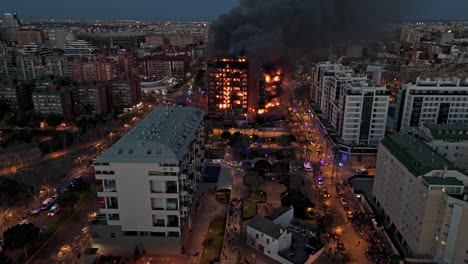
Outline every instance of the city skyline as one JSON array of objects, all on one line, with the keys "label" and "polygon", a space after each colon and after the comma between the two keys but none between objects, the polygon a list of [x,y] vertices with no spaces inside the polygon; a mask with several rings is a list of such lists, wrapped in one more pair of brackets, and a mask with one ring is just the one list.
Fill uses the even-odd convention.
[{"label": "city skyline", "polygon": [[[0,11],[5,12],[17,12],[22,19],[93,20],[119,20],[117,19],[163,21],[168,20],[191,21],[212,21],[219,17],[238,5],[238,0],[226,0],[222,1],[210,0],[203,0],[191,3],[184,0],[164,1],[153,1],[143,0],[137,5],[131,5],[128,1],[118,0],[113,2],[113,5],[122,7],[108,12],[109,5],[105,1],[98,4],[90,0],[68,2],[64,2],[56,0],[49,0],[45,2],[35,2],[28,0],[20,0],[16,1],[4,3]],[[468,9],[468,2],[461,0],[450,0],[442,2],[435,0],[414,0],[401,7],[402,11],[402,20],[468,20],[468,14],[463,11]],[[89,9],[90,5],[94,8]]]}]

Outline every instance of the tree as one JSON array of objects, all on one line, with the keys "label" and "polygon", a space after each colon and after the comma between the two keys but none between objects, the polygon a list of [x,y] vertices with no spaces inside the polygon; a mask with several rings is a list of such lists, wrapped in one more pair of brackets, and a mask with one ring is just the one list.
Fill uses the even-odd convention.
[{"label": "tree", "polygon": [[36,241],[39,235],[39,228],[30,223],[28,224],[19,224],[8,229],[4,233],[4,242],[7,247],[15,249],[26,245]]},{"label": "tree", "polygon": [[296,190],[290,189],[282,198],[281,202],[284,207],[294,206],[295,210],[294,211],[295,216],[302,219],[307,218],[306,213],[307,208],[313,208],[314,204],[301,192]]},{"label": "tree", "polygon": [[80,177],[79,178],[75,178],[71,183],[68,189],[71,192],[81,192],[88,189],[90,186],[89,182],[88,182],[84,180]]},{"label": "tree", "polygon": [[5,114],[10,112],[11,110],[9,106],[6,102],[2,100],[1,102],[0,100],[0,119],[3,119],[3,117]]},{"label": "tree", "polygon": [[229,131],[225,131],[221,134],[221,138],[225,140],[230,140],[232,136],[230,132]]},{"label": "tree", "polygon": [[290,136],[291,135],[281,135],[278,139],[277,143],[279,144],[277,145],[284,146],[289,146],[293,140],[292,139]]},{"label": "tree", "polygon": [[63,118],[61,116],[53,114],[46,116],[45,121],[49,127],[55,127],[59,125],[63,122]]},{"label": "tree", "polygon": [[12,264],[13,262],[11,258],[3,253],[4,252],[0,252],[0,263],[5,264]]},{"label": "tree", "polygon": [[256,173],[254,172],[250,172],[252,173],[247,173],[245,176],[245,183],[250,186],[250,187],[255,194],[257,190],[260,186],[260,185],[264,183],[264,177],[262,177]]},{"label": "tree", "polygon": [[266,173],[271,171],[272,170],[272,166],[268,161],[264,160],[260,160],[256,162],[254,166],[254,170],[261,173]]},{"label": "tree", "polygon": [[279,174],[285,174],[289,173],[289,164],[286,162],[275,162],[272,167],[272,171]]},{"label": "tree", "polygon": [[0,205],[5,205],[10,201],[14,200],[21,190],[21,187],[17,182],[6,177],[0,177]]},{"label": "tree", "polygon": [[71,210],[75,206],[78,201],[78,197],[74,193],[70,192],[66,192],[60,196],[59,197],[57,201],[58,205],[64,209]]}]

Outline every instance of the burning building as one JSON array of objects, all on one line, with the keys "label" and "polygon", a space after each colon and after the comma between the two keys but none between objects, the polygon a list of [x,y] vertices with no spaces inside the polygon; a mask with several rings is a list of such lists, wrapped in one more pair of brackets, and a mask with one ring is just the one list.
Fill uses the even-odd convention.
[{"label": "burning building", "polygon": [[259,82],[259,92],[258,109],[257,113],[260,115],[267,113],[270,109],[281,106],[281,86],[283,79],[283,75],[281,69],[271,66],[267,66],[262,68],[262,77]]},{"label": "burning building", "polygon": [[249,66],[248,61],[244,58],[224,57],[226,58],[218,58],[209,60],[207,65],[208,105],[208,115],[214,118],[223,119],[225,124],[245,124],[248,120],[249,74]]}]

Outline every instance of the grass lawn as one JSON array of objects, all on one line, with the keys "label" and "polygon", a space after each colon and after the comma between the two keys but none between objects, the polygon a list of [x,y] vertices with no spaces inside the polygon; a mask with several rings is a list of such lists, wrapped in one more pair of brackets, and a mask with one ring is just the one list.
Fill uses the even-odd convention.
[{"label": "grass lawn", "polygon": [[201,257],[200,264],[208,264],[212,262],[220,259],[223,243],[225,226],[226,222],[224,217],[218,215],[213,218],[209,225],[208,231],[205,239],[203,243],[204,248]]},{"label": "grass lawn", "polygon": [[243,204],[243,219],[249,219],[253,217],[257,214],[257,203],[264,203],[267,201],[265,192],[258,191],[256,192],[251,194],[249,198],[244,199]]}]

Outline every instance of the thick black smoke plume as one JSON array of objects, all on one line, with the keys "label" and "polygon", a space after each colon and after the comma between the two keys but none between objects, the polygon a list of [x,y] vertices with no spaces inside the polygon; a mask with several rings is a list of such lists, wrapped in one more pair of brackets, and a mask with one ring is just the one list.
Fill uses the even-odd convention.
[{"label": "thick black smoke plume", "polygon": [[377,39],[387,26],[393,22],[399,20],[399,5],[401,0],[240,0],[240,5],[227,14],[223,15],[212,24],[210,31],[210,41],[207,47],[207,53],[208,57],[232,55],[244,55],[254,60],[260,64],[271,62],[285,64],[294,63],[297,59],[305,56],[320,57],[326,56],[331,45],[337,42],[350,42]]}]

